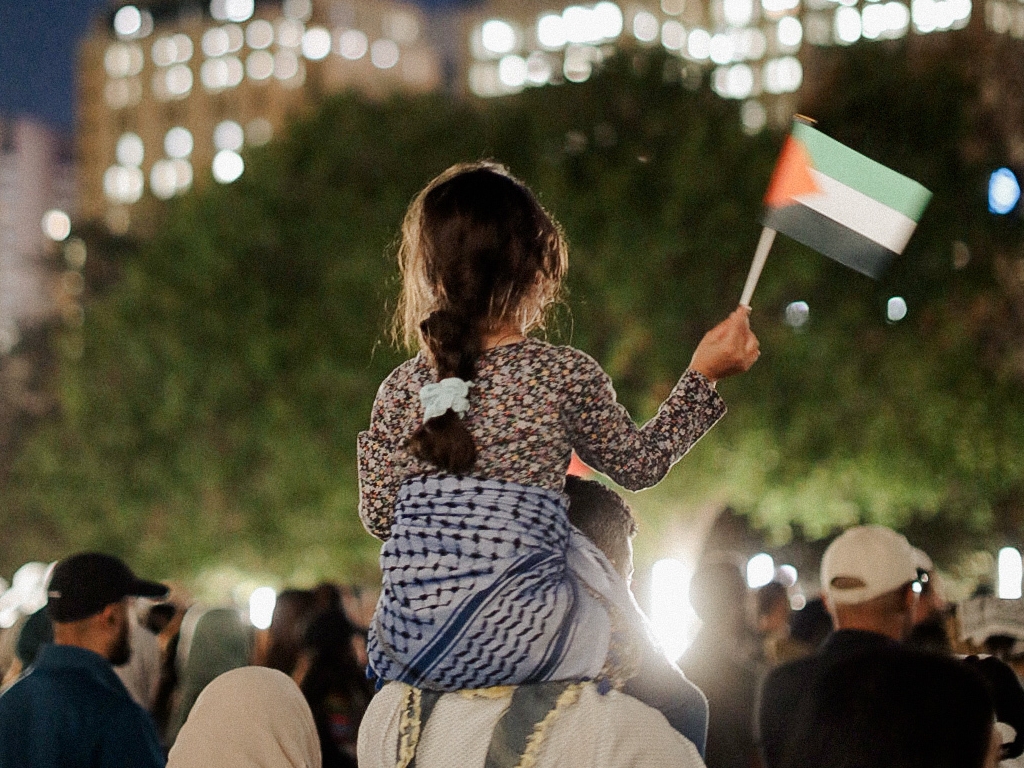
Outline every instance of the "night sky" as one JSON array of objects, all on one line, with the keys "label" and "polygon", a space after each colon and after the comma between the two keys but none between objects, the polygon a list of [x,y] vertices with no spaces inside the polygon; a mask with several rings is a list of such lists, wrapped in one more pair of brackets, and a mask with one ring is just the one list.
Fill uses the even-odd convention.
[{"label": "night sky", "polygon": [[[93,15],[108,5],[107,0],[0,0],[0,114],[7,116],[30,115],[64,131],[72,131],[74,120],[74,61],[77,42],[86,31]],[[464,4],[466,0],[416,0],[423,7],[449,7]]]}]

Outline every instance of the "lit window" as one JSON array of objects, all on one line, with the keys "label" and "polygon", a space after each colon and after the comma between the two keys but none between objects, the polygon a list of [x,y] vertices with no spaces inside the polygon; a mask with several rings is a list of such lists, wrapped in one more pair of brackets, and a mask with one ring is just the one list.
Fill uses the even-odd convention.
[{"label": "lit window", "polygon": [[263,146],[271,140],[273,135],[273,128],[269,120],[262,118],[256,118],[248,123],[245,130],[245,136],[247,143],[253,146]]},{"label": "lit window", "polygon": [[497,64],[487,62],[477,62],[470,67],[468,78],[470,90],[477,96],[484,97],[491,97],[500,95],[503,91],[499,77]]},{"label": "lit window", "polygon": [[639,42],[649,43],[653,42],[657,39],[660,29],[657,18],[652,14],[646,11],[639,11],[634,15],[633,22],[633,35]]},{"label": "lit window", "polygon": [[137,75],[142,71],[144,64],[144,55],[141,48],[138,44],[116,43],[108,47],[104,57],[104,67],[109,76],[115,78],[128,77]]},{"label": "lit window", "polygon": [[219,150],[226,150],[239,151],[242,147],[244,143],[244,132],[241,126],[236,122],[232,120],[225,120],[218,124],[214,130],[213,139],[215,147]]},{"label": "lit window", "polygon": [[563,65],[563,74],[568,81],[576,83],[584,82],[589,79],[593,72],[594,63],[600,60],[600,52],[592,46],[573,45],[567,48]]},{"label": "lit window", "polygon": [[230,41],[227,32],[221,27],[216,27],[208,30],[204,33],[201,42],[201,46],[204,53],[210,57],[219,57],[228,53]]},{"label": "lit window", "polygon": [[711,45],[712,37],[708,31],[701,29],[695,29],[689,34],[687,44],[687,52],[690,57],[699,60],[703,60],[709,58],[711,50]]},{"label": "lit window", "polygon": [[305,32],[302,39],[301,47],[303,55],[308,59],[314,61],[323,59],[330,53],[332,42],[330,33],[326,28],[320,27],[312,27]]},{"label": "lit window", "polygon": [[717,64],[726,64],[732,61],[734,56],[734,41],[732,37],[727,34],[721,33],[714,35],[711,39],[709,47],[709,56],[712,61]]},{"label": "lit window", "polygon": [[836,11],[834,23],[834,34],[836,42],[843,44],[851,44],[860,39],[862,30],[860,13],[855,8],[849,7],[841,7]]},{"label": "lit window", "polygon": [[126,132],[120,136],[116,144],[115,154],[118,162],[121,165],[131,167],[137,167],[142,164],[144,157],[144,145],[142,139],[136,133],[130,132]]},{"label": "lit window", "polygon": [[751,22],[753,15],[753,5],[752,0],[724,0],[723,5],[723,11],[727,25],[728,24],[735,27],[743,27],[747,25]]},{"label": "lit window", "polygon": [[243,22],[252,17],[255,9],[255,5],[254,0],[211,0],[210,5],[210,11],[212,17],[221,21]]},{"label": "lit window", "polygon": [[249,77],[255,80],[260,81],[268,79],[273,73],[274,69],[274,57],[269,51],[263,50],[255,51],[248,56],[246,62],[246,71]]},{"label": "lit window", "polygon": [[191,70],[186,64],[179,64],[170,68],[166,73],[166,88],[168,93],[175,97],[180,97],[186,95],[191,91],[193,84],[193,75]]},{"label": "lit window", "polygon": [[686,31],[682,24],[674,19],[671,19],[663,23],[661,30],[661,40],[662,44],[666,49],[673,50],[680,50],[683,46],[686,40]]},{"label": "lit window", "polygon": [[142,87],[137,78],[113,80],[104,86],[104,98],[108,106],[115,110],[135,105],[142,99]]},{"label": "lit window", "polygon": [[763,130],[767,122],[767,114],[764,106],[759,102],[755,100],[748,100],[743,105],[741,112],[741,119],[744,131],[749,135],[754,135]]},{"label": "lit window", "polygon": [[46,212],[43,217],[41,224],[43,233],[52,240],[57,242],[61,242],[65,240],[70,236],[71,230],[71,220],[67,213],[61,210],[54,209]]},{"label": "lit window", "polygon": [[172,158],[185,158],[189,156],[193,150],[194,142],[191,132],[185,128],[179,126],[170,129],[165,136],[164,143],[164,148],[167,155]]},{"label": "lit window", "polygon": [[390,38],[401,44],[409,45],[413,43],[419,38],[420,32],[419,22],[414,14],[403,11],[396,11],[386,16],[384,27],[385,34]]},{"label": "lit window", "polygon": [[393,41],[386,39],[381,39],[374,42],[371,47],[370,54],[371,61],[376,68],[383,69],[389,69],[395,66],[399,60],[399,48]]},{"label": "lit window", "polygon": [[798,59],[791,56],[771,60],[766,63],[762,75],[764,89],[770,93],[777,94],[795,92],[802,83],[802,67]]},{"label": "lit window", "polygon": [[279,80],[288,80],[297,76],[299,72],[299,67],[300,63],[295,53],[290,50],[280,50],[274,57],[273,75]]},{"label": "lit window", "polygon": [[564,21],[561,15],[555,14],[546,14],[539,18],[537,24],[537,40],[542,47],[553,50],[564,47],[567,41]]},{"label": "lit window", "polygon": [[799,46],[801,42],[803,34],[803,28],[800,20],[795,17],[790,16],[784,18],[779,21],[776,32],[779,45],[785,48],[795,48]]},{"label": "lit window", "polygon": [[151,53],[154,64],[161,67],[166,67],[175,63],[177,59],[176,44],[172,36],[165,36],[156,39],[152,46]]},{"label": "lit window", "polygon": [[220,183],[225,184],[231,183],[238,179],[244,171],[244,162],[241,156],[236,152],[229,150],[220,150],[215,156],[212,165],[212,172],[215,180]]},{"label": "lit window", "polygon": [[292,19],[283,19],[278,21],[276,32],[277,42],[279,46],[287,48],[300,48],[305,30],[304,25],[299,21]]},{"label": "lit window", "polygon": [[526,59],[527,71],[527,81],[533,85],[543,85],[549,82],[553,73],[553,68],[551,60],[547,54],[539,51],[535,51]]},{"label": "lit window", "polygon": [[175,195],[188,190],[191,186],[193,181],[193,170],[190,162],[183,159],[175,160],[161,160],[154,163],[150,175],[150,187],[152,192],[158,199],[167,200]]},{"label": "lit window", "polygon": [[288,18],[300,21],[305,21],[309,19],[312,14],[312,4],[311,0],[285,0],[282,7],[284,15]]},{"label": "lit window", "polygon": [[350,60],[357,60],[365,56],[369,48],[369,42],[367,36],[363,32],[353,29],[349,29],[340,34],[337,41],[337,52],[344,58]]},{"label": "lit window", "polygon": [[526,60],[519,56],[515,55],[507,55],[500,60],[498,70],[499,78],[504,85],[511,89],[518,89],[525,85],[527,78],[527,65]]},{"label": "lit window", "polygon": [[713,72],[712,85],[716,93],[724,98],[739,99],[745,99],[753,93],[754,79],[752,68],[745,64],[736,64],[730,67],[719,67]]},{"label": "lit window", "polygon": [[509,53],[517,47],[517,34],[510,24],[502,20],[492,19],[484,23],[481,28],[481,41],[483,46],[490,54],[502,54]]},{"label": "lit window", "polygon": [[121,8],[116,12],[113,21],[114,30],[119,36],[126,37],[130,37],[135,35],[141,31],[143,21],[142,14],[137,7],[129,5]]},{"label": "lit window", "polygon": [[144,187],[144,178],[141,170],[137,168],[129,168],[115,165],[108,168],[104,175],[103,184],[106,197],[116,203],[131,204],[136,202],[141,198]]},{"label": "lit window", "polygon": [[191,59],[194,52],[194,46],[192,41],[187,35],[179,33],[173,36],[172,41],[174,48],[174,63],[183,63],[187,62]]},{"label": "lit window", "polygon": [[274,37],[274,30],[272,24],[265,20],[259,19],[251,22],[248,26],[245,33],[246,41],[250,48],[257,50],[261,50],[268,47],[272,44]]}]

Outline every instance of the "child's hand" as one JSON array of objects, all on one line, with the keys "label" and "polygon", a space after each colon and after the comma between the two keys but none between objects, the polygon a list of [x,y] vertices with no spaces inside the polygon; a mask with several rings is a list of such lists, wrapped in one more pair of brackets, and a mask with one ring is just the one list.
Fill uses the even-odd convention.
[{"label": "child's hand", "polygon": [[720,323],[705,334],[694,353],[689,368],[701,373],[713,382],[748,370],[760,356],[759,343],[751,329],[749,321],[750,307],[740,306],[730,314],[728,318]]}]

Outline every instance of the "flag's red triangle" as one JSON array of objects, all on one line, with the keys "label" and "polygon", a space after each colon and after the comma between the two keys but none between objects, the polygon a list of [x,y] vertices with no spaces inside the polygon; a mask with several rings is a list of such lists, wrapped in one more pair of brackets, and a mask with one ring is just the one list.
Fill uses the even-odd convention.
[{"label": "flag's red triangle", "polygon": [[793,204],[795,196],[819,192],[820,190],[809,170],[813,167],[813,161],[804,144],[790,135],[784,144],[765,196],[765,204],[769,207],[781,207]]},{"label": "flag's red triangle", "polygon": [[586,479],[594,474],[594,470],[582,461],[574,451],[567,471],[567,475],[572,475]]}]

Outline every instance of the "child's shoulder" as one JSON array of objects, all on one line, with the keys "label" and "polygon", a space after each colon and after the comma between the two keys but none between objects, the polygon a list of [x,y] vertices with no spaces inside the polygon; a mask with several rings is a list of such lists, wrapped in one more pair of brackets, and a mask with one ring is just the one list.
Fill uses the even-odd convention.
[{"label": "child's shoulder", "polygon": [[537,356],[543,358],[547,363],[586,370],[601,368],[596,360],[587,353],[575,347],[564,345],[557,345],[544,341],[530,338],[529,343],[536,351]]},{"label": "child's shoulder", "polygon": [[424,383],[432,378],[430,367],[423,355],[420,353],[398,365],[382,382],[379,389],[381,393],[389,391],[407,389],[409,384],[417,381]]}]

